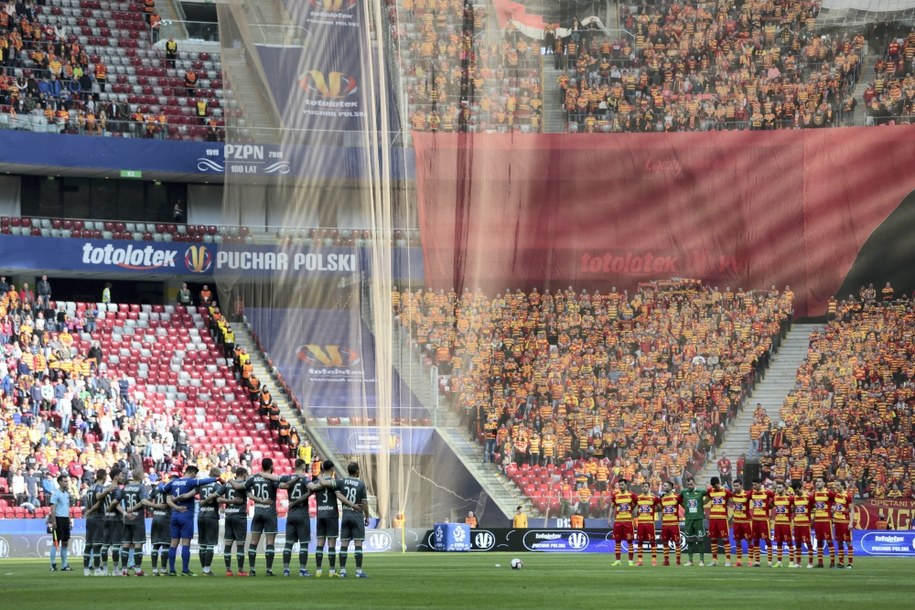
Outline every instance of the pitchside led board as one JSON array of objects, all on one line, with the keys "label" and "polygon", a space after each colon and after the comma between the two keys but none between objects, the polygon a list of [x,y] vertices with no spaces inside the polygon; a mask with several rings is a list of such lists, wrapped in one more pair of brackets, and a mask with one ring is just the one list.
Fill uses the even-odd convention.
[{"label": "pitchside led board", "polygon": [[[605,529],[570,530],[554,527],[557,520],[549,520],[550,527],[524,530],[504,529],[470,529],[464,524],[438,524],[432,529],[409,528],[404,530],[367,528],[364,549],[369,553],[436,550],[437,530],[439,526],[456,526],[452,530],[452,550],[468,550],[474,552],[520,552],[613,553],[612,533]],[[46,531],[44,519],[7,519],[0,521],[0,560],[12,558],[49,558],[53,541]],[[915,530],[855,530],[852,536],[856,556],[901,557],[915,557]],[[85,520],[75,519],[70,548],[72,557],[81,556],[85,548]],[[278,525],[278,535],[276,543],[280,548],[284,544],[285,518],[280,518]],[[152,550],[148,538],[143,551],[147,554]],[[196,537],[192,542],[193,552],[198,551]],[[443,529],[441,538],[443,546],[447,535]],[[309,546],[312,553],[315,548],[314,538]],[[220,530],[219,548],[223,545],[222,534]],[[151,520],[147,520],[147,532],[150,531]],[[458,526],[462,534],[456,534]]]}]

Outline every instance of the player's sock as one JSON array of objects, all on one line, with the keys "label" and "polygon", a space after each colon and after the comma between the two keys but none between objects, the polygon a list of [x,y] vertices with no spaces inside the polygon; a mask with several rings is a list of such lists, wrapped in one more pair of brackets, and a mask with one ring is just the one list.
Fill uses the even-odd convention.
[{"label": "player's sock", "polygon": [[140,570],[141,566],[142,566],[143,556],[142,548],[138,548],[134,550],[133,564],[136,570]]},{"label": "player's sock", "polygon": [[634,549],[630,543],[628,546],[628,559],[631,563],[634,559]]},{"label": "player's sock", "polygon": [[[323,559],[324,553],[322,548],[318,548],[315,553],[316,570],[320,572],[322,568]],[[617,558],[619,557],[619,553],[617,551]]]},{"label": "player's sock", "polygon": [[339,554],[339,561],[341,569],[345,569],[347,561],[348,555],[348,554],[347,550],[341,550]]},{"label": "player's sock", "polygon": [[251,570],[255,569],[256,559],[256,545],[249,545],[248,550],[248,560]]},{"label": "player's sock", "polygon": [[771,563],[773,559],[773,550],[772,545],[767,542],[767,560],[770,564]]},{"label": "player's sock", "polygon": [[851,566],[853,562],[853,547],[850,543],[847,546],[847,566]]},{"label": "player's sock", "polygon": [[731,544],[729,540],[725,542],[724,547],[726,559],[728,561],[730,561],[731,557]]},{"label": "player's sock", "polygon": [[189,567],[191,554],[190,545],[182,545],[181,550],[182,572],[189,572]]},{"label": "player's sock", "polygon": [[282,555],[283,557],[283,569],[288,570],[291,562],[292,554],[292,549],[295,544],[287,540],[284,546]]},{"label": "player's sock", "polygon": [[83,564],[84,569],[88,569],[91,562],[91,546],[86,544],[82,558]]},{"label": "player's sock", "polygon": [[822,566],[824,558],[823,555],[823,545],[818,543],[817,552],[817,556],[818,564]]},{"label": "player's sock", "polygon": [[616,545],[615,556],[615,558],[618,562],[621,558],[621,549],[619,544]]},{"label": "player's sock", "polygon": [[113,563],[112,569],[116,570],[120,563],[120,557],[121,553],[120,548],[115,546],[111,548],[112,565]]},{"label": "player's sock", "polygon": [[58,549],[57,549],[56,545],[52,544],[50,552],[50,562],[52,566],[56,566],[57,558],[57,553]]},{"label": "player's sock", "polygon": [[120,554],[120,565],[122,571],[127,569],[129,553],[129,549],[123,548]]},{"label": "player's sock", "polygon": [[299,557],[300,569],[304,569],[307,567],[308,557],[307,544],[303,543],[301,547],[300,546]]},{"label": "player's sock", "polygon": [[362,547],[356,547],[355,552],[355,557],[357,572],[361,571],[363,563],[363,552]]},{"label": "player's sock", "polygon": [[224,547],[223,556],[227,572],[231,570],[232,554],[231,544],[225,544]]},{"label": "player's sock", "polygon": [[[652,544],[651,548],[652,552],[652,561],[656,563],[657,557],[657,553],[656,546]],[[357,552],[361,553],[361,547]]]},{"label": "player's sock", "polygon": [[236,551],[236,558],[239,572],[244,571],[245,563],[245,554],[243,549]]},{"label": "player's sock", "polygon": [[676,563],[679,565],[681,562],[681,555],[682,553],[678,542],[676,543],[677,545],[675,551],[675,555]]},{"label": "player's sock", "polygon": [[101,569],[102,555],[102,546],[97,544],[93,546],[93,553],[92,551],[93,559],[93,567],[96,569]]},{"label": "player's sock", "polygon": [[335,571],[336,558],[336,554],[334,550],[328,550],[328,558],[330,571]]},{"label": "player's sock", "polygon": [[711,546],[712,559],[713,561],[717,561],[718,557],[718,553],[719,545],[714,543]]},{"label": "player's sock", "polygon": [[663,559],[665,563],[669,563],[669,554],[670,556],[669,548],[667,544],[664,544],[663,555]]},{"label": "player's sock", "polygon": [[207,551],[208,547],[205,545],[199,545],[198,555],[200,564],[204,571],[207,566]]},{"label": "player's sock", "polygon": [[61,567],[68,567],[68,546],[62,546],[60,550],[61,562]]},{"label": "player's sock", "polygon": [[272,571],[273,564],[275,555],[275,548],[273,544],[268,544],[265,549],[266,567],[267,571]]}]

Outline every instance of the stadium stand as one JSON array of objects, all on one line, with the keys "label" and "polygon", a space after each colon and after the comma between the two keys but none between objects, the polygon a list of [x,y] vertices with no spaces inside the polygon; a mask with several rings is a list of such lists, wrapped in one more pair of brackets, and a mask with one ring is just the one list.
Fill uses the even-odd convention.
[{"label": "stadium stand", "polygon": [[876,125],[896,123],[911,123],[915,112],[915,67],[912,62],[915,58],[915,28],[903,37],[894,37],[887,44],[883,54],[875,63],[875,79],[868,87],[863,96],[869,121]]},{"label": "stadium stand", "polygon": [[583,29],[566,38],[556,64],[563,69],[558,82],[560,98],[568,113],[570,132],[692,131],[829,127],[846,124],[856,104],[852,94],[861,69],[864,35],[832,34],[817,30],[818,1],[792,2],[781,0],[767,3],[745,2],[697,4],[666,0],[621,5],[621,23],[630,34],[611,38],[598,31]]},{"label": "stadium stand", "polygon": [[[287,245],[319,245],[329,247],[363,247],[373,240],[373,231],[365,229],[310,228],[306,229],[277,228],[253,232],[249,227],[229,225],[206,225],[175,223],[156,223],[113,221],[97,221],[80,219],[2,216],[0,220],[0,235],[66,238],[199,243],[279,243]],[[418,247],[420,243],[418,231],[414,230],[398,229],[393,231],[391,242],[395,247]]]},{"label": "stadium stand", "polygon": [[412,129],[419,131],[539,132],[541,127],[542,94],[540,45],[513,29],[499,30],[491,20],[490,10],[483,4],[472,5],[461,0],[436,1],[408,0],[388,5],[389,20],[396,26],[401,66],[401,77],[407,98],[407,109]]},{"label": "stadium stand", "polygon": [[636,294],[609,292],[508,292],[490,298],[480,292],[462,294],[428,291],[394,293],[394,311],[400,324],[443,375],[442,385],[461,412],[471,436],[485,445],[484,459],[499,462],[539,510],[561,511],[581,502],[589,509],[603,508],[609,483],[618,476],[651,482],[653,488],[669,478],[679,483],[685,471],[696,473],[713,445],[719,444],[728,421],[760,376],[792,315],[793,293],[717,290],[684,280],[647,284]]},{"label": "stadium stand", "polygon": [[[152,305],[52,302],[50,314],[32,309],[34,294],[12,286],[0,302],[0,374],[0,445],[4,478],[40,474],[50,480],[63,469],[85,486],[97,468],[106,468],[119,461],[133,468],[141,467],[156,479],[192,461],[204,469],[216,464],[227,465],[269,457],[284,471],[290,470],[288,422],[284,435],[279,417],[273,426],[272,411],[261,414],[249,398],[249,390],[236,377],[234,347],[227,343],[227,326],[216,308]],[[34,497],[16,497],[7,490],[0,490],[0,517],[38,517],[47,516],[46,493],[39,490]],[[79,516],[81,508],[73,507],[73,516]]]},{"label": "stadium stand", "polygon": [[[5,2],[0,14],[0,47],[5,47],[0,77],[0,128],[23,129],[38,132],[92,134],[189,140],[222,140],[224,124],[222,71],[218,53],[180,51],[174,66],[166,62],[163,52],[155,46],[142,1],[50,0],[42,4]],[[191,88],[184,82],[190,73],[194,82]]]},{"label": "stadium stand", "polygon": [[915,311],[910,300],[880,302],[878,296],[867,298],[862,291],[863,298],[845,300],[838,304],[835,318],[822,331],[811,335],[807,360],[798,371],[795,389],[786,397],[778,424],[761,423],[756,434],[769,431],[770,438],[762,449],[768,449],[774,475],[791,479],[808,481],[819,476],[854,481],[860,497],[901,497],[913,487],[912,425],[913,371],[911,364],[912,336],[915,331]]}]

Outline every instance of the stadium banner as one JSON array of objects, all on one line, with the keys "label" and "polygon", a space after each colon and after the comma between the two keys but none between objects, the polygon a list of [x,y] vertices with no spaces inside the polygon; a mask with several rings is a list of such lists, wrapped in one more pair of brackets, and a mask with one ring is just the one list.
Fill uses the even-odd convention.
[{"label": "stadium banner", "polygon": [[[265,246],[249,244],[215,244],[82,239],[4,235],[0,243],[0,267],[5,270],[34,270],[127,273],[134,274],[161,274],[208,277],[219,271],[231,271],[245,277],[260,277],[295,271],[297,278],[320,277],[354,278],[370,273],[368,248],[347,247]],[[422,256],[419,248],[394,248],[392,259],[394,278],[422,278]]]},{"label": "stadium banner", "polygon": [[432,443],[435,432],[434,428],[412,427],[406,427],[392,428],[386,435],[382,434],[378,428],[371,427],[328,426],[322,430],[324,435],[329,439],[339,454],[368,454],[391,453],[418,454],[432,454],[436,453],[437,446]]},{"label": "stadium banner", "polygon": [[[41,166],[50,174],[54,168],[105,170],[132,170],[157,174],[222,176],[228,174],[258,177],[274,177],[286,175],[307,178],[356,180],[368,176],[370,159],[366,149],[361,147],[277,144],[194,142],[149,139],[50,134],[0,129],[0,162],[20,166]],[[397,180],[413,178],[413,153],[411,149],[397,149],[404,154],[391,155],[391,176]]]},{"label": "stadium banner", "polygon": [[[53,542],[52,537],[46,532],[46,523],[44,519],[0,519],[0,559],[49,558]],[[390,529],[375,529],[373,520],[367,530],[363,549],[368,553],[416,551],[426,530],[418,529],[405,531]],[[86,528],[84,519],[74,519],[70,545],[70,562],[75,568],[80,564],[85,545]],[[285,517],[278,519],[278,533],[275,544],[281,548],[285,543]],[[146,519],[147,538],[143,548],[144,554],[148,557],[152,550],[149,534],[151,530],[151,519]],[[220,520],[219,535],[219,548],[223,547],[223,520]],[[192,551],[195,555],[200,550],[195,536],[191,543]],[[314,553],[316,546],[314,536],[309,545],[309,551]],[[312,517],[311,530],[316,531],[315,517]],[[263,553],[263,542],[259,550]]]},{"label": "stadium banner", "polygon": [[[549,552],[582,553],[613,553],[615,549],[612,530],[604,528],[596,529],[566,529],[545,527],[541,529],[483,528],[470,530],[471,552]],[[915,532],[893,532],[877,530],[853,530],[853,547],[857,555],[915,557]],[[417,549],[421,551],[436,551],[436,529],[426,531]],[[660,529],[656,529],[655,544],[659,550],[663,548],[660,539]],[[681,533],[680,548],[686,549],[686,539]]]},{"label": "stadium banner", "polygon": [[[351,425],[353,418],[374,418],[377,406],[374,336],[364,324],[357,309],[279,309],[247,308],[245,313],[272,362],[279,370],[310,418],[318,418],[318,424],[331,424],[325,429],[333,435],[334,425]],[[392,418],[408,423],[428,418],[428,412],[395,371],[393,381]],[[347,448],[351,440],[348,434],[334,441]],[[321,422],[322,418],[339,418],[336,422]],[[388,443],[379,441],[379,448]]]},{"label": "stadium banner", "polygon": [[365,52],[362,41],[362,24],[363,8],[361,0],[307,0],[286,4],[293,24],[298,25],[302,34],[300,44],[293,46],[257,44],[257,52],[271,93],[286,127],[311,131],[360,131],[368,125],[366,91],[362,69]]},{"label": "stadium banner", "polygon": [[915,500],[884,498],[855,501],[855,528],[860,529],[871,529],[876,528],[878,522],[886,522],[886,530],[915,530]]},{"label": "stadium banner", "polygon": [[915,241],[909,237],[915,214],[915,138],[912,126],[890,126],[879,129],[858,127],[817,130],[741,131],[697,133],[591,134],[459,134],[415,132],[417,195],[427,283],[436,288],[484,288],[496,293],[507,288],[543,289],[574,286],[636,290],[640,281],[680,277],[697,278],[721,287],[761,288],[792,286],[797,316],[823,315],[830,295],[844,296],[869,282],[891,281],[898,294],[910,294],[915,287]]}]

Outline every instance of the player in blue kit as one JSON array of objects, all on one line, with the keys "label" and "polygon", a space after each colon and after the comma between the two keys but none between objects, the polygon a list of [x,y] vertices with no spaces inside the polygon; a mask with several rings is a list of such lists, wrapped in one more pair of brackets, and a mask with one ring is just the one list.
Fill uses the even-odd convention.
[{"label": "player in blue kit", "polygon": [[190,464],[185,469],[184,476],[172,480],[163,487],[168,504],[172,510],[170,529],[171,538],[169,552],[169,576],[176,576],[175,565],[179,540],[181,544],[182,576],[197,576],[189,570],[190,555],[190,542],[194,535],[194,512],[197,487],[216,482],[218,477],[196,478],[198,471],[197,466]]}]

